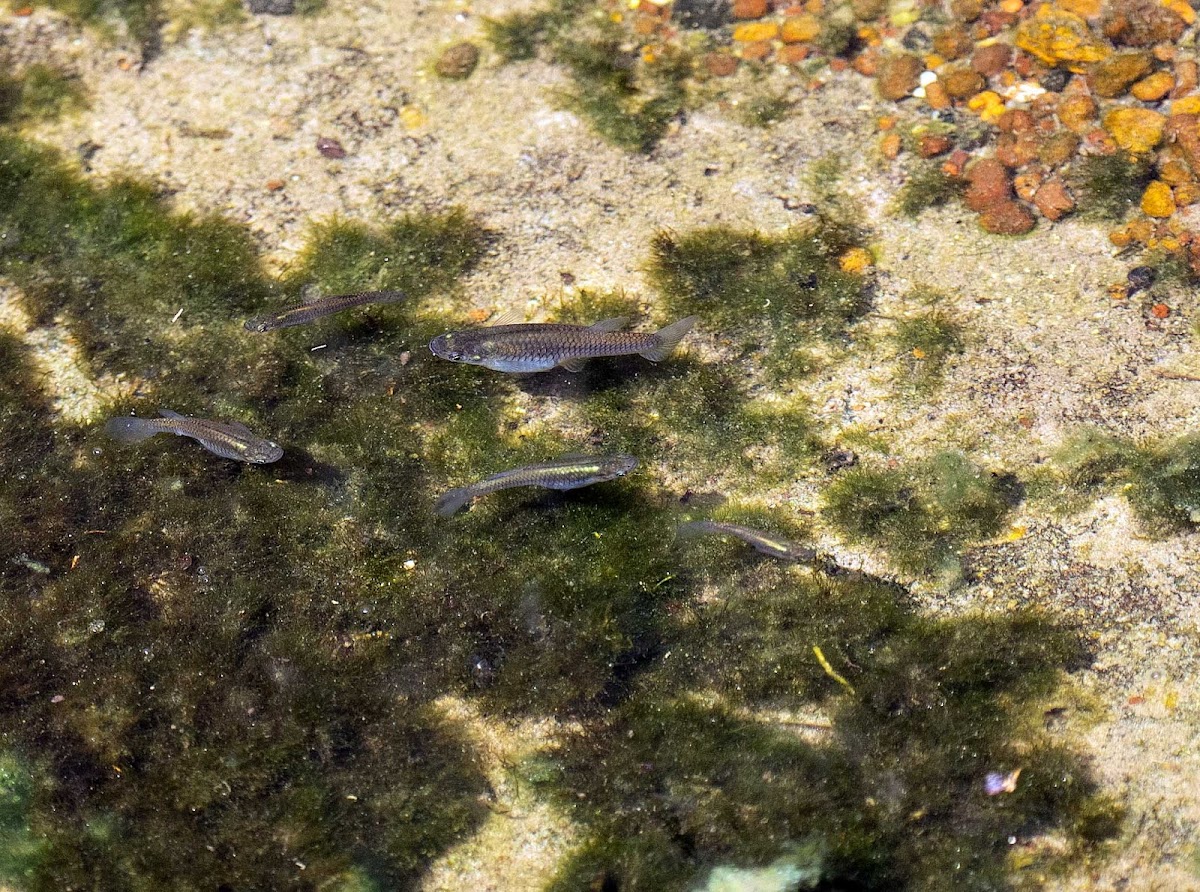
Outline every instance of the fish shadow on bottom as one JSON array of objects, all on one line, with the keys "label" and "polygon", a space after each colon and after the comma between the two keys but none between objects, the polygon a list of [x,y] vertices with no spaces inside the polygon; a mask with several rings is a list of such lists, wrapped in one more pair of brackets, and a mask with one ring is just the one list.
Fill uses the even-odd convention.
[{"label": "fish shadow on bottom", "polygon": [[515,386],[530,396],[550,397],[580,401],[592,395],[629,385],[651,383],[678,377],[692,364],[685,360],[673,359],[660,364],[652,363],[638,356],[602,357],[589,360],[580,372],[571,372],[560,366],[545,372],[515,375]]},{"label": "fish shadow on bottom", "polygon": [[307,482],[329,487],[344,485],[348,476],[341,468],[319,460],[306,451],[295,447],[288,447],[280,460],[271,466],[270,471],[275,478],[291,482]]}]

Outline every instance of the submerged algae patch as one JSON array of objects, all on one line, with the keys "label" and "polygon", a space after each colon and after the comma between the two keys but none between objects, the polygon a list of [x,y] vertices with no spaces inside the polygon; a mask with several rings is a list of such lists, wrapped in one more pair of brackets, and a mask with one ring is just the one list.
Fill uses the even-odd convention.
[{"label": "submerged algae patch", "polygon": [[70,76],[50,66],[42,64],[35,64],[27,67],[17,79],[0,75],[0,124],[6,123],[54,119],[64,114],[84,108],[87,104],[86,93],[77,77]]},{"label": "submerged algae patch", "polygon": [[772,371],[780,377],[791,377],[808,366],[802,350],[815,338],[837,335],[870,307],[870,284],[861,274],[844,270],[839,262],[844,254],[860,242],[850,227],[822,219],[776,236],[716,226],[679,235],[663,231],[654,238],[649,273],[671,313],[700,315],[714,330],[740,338],[747,350],[762,350]]},{"label": "submerged algae patch", "polygon": [[959,452],[944,452],[906,469],[860,467],[844,472],[825,490],[823,514],[836,528],[853,540],[867,542],[885,547],[896,566],[908,572],[922,573],[960,569],[958,553],[963,546],[998,533],[1012,508],[1021,498],[1022,490],[1017,480],[1009,475],[991,473],[972,464]]}]

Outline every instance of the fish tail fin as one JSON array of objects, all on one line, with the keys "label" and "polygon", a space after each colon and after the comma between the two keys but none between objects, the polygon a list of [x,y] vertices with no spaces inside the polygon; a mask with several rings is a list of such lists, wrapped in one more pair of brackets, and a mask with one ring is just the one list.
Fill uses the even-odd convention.
[{"label": "fish tail fin", "polygon": [[148,439],[161,431],[154,425],[144,418],[128,416],[111,418],[105,425],[105,434],[121,443],[136,443]]},{"label": "fish tail fin", "polygon": [[652,348],[642,351],[640,355],[653,362],[659,362],[665,360],[678,345],[681,340],[691,329],[698,320],[698,316],[692,315],[684,318],[656,332],[654,336],[655,344]]},{"label": "fish tail fin", "polygon": [[435,511],[442,517],[451,517],[464,507],[474,496],[473,490],[469,487],[459,487],[448,491],[438,498],[435,504]]},{"label": "fish tail fin", "polygon": [[373,302],[383,304],[395,303],[407,298],[407,293],[399,290],[385,290],[374,293]]},{"label": "fish tail fin", "polygon": [[702,520],[680,523],[676,528],[676,536],[684,538],[690,538],[714,531],[713,525],[711,521]]}]

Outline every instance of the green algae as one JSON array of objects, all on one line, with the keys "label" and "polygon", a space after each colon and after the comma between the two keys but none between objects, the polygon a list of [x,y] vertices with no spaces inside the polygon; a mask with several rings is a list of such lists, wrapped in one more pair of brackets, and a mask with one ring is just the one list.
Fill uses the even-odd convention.
[{"label": "green algae", "polygon": [[66,74],[50,66],[42,64],[34,64],[27,67],[19,78],[0,76],[0,124],[16,123],[55,119],[65,114],[81,110],[87,106],[87,95],[78,77]]},{"label": "green algae", "polygon": [[822,219],[775,236],[724,227],[709,227],[680,235],[663,231],[654,238],[648,272],[671,315],[699,314],[705,324],[736,340],[744,355],[758,355],[777,378],[801,377],[812,364],[807,352],[817,339],[833,339],[845,333],[847,326],[866,312],[870,303],[869,282],[861,275],[842,270],[838,258],[861,242],[853,229],[846,225]]},{"label": "green algae", "polygon": [[165,20],[162,0],[46,0],[46,5],[57,10],[82,23],[98,26],[111,32],[116,25],[122,26],[135,41],[145,47],[152,47],[158,39],[159,31]]},{"label": "green algae", "polygon": [[1009,475],[988,472],[971,463],[963,454],[948,450],[907,468],[857,467],[840,474],[823,494],[823,516],[837,529],[853,541],[870,543],[884,548],[897,567],[910,573],[947,572],[956,573],[961,569],[959,550],[969,544],[995,535],[1002,530],[1008,514],[1023,494],[1019,483]]},{"label": "green algae", "polygon": [[564,106],[583,117],[602,138],[627,151],[645,153],[651,151],[666,132],[669,125],[684,109],[687,99],[686,84],[691,72],[690,56],[682,49],[664,47],[659,58],[649,65],[636,53],[624,49],[620,35],[615,33],[590,40],[562,40],[555,45],[554,60],[566,66],[572,78],[572,86],[561,93]]},{"label": "green algae", "polygon": [[952,356],[963,353],[965,345],[965,329],[948,311],[935,307],[943,298],[935,293],[919,291],[908,300],[935,305],[930,309],[903,317],[896,321],[890,340],[900,359],[901,379],[919,391],[927,391],[940,382],[947,363]]},{"label": "green algae", "polygon": [[1111,155],[1093,155],[1082,157],[1071,171],[1071,188],[1078,197],[1078,207],[1082,217],[1110,221],[1121,221],[1131,209],[1138,206],[1145,188],[1153,178],[1153,165],[1143,158],[1118,152]]},{"label": "green algae", "polygon": [[915,165],[900,190],[896,200],[896,210],[903,216],[915,218],[927,209],[942,206],[959,196],[963,190],[963,181],[945,173],[940,163],[933,161]]}]

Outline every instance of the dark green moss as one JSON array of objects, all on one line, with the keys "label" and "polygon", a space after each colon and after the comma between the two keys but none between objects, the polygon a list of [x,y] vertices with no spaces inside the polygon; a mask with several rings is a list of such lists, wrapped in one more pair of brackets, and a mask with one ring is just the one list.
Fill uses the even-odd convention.
[{"label": "dark green moss", "polygon": [[958,571],[958,550],[972,542],[997,534],[1020,494],[1020,487],[1010,476],[987,473],[956,452],[943,452],[908,469],[857,467],[843,473],[825,490],[823,516],[848,538],[884,547],[897,567],[909,572]]},{"label": "dark green moss", "polygon": [[777,123],[785,118],[794,105],[793,101],[783,94],[768,93],[753,96],[740,103],[737,108],[739,120],[747,126],[765,128]]},{"label": "dark green moss", "polygon": [[802,375],[810,363],[805,351],[815,338],[836,336],[867,310],[871,298],[867,281],[860,275],[841,270],[838,258],[859,242],[852,228],[821,220],[776,236],[721,227],[703,228],[687,234],[659,233],[653,241],[649,273],[672,315],[699,314],[703,325],[740,340],[745,352],[761,352],[772,371],[781,378]]},{"label": "dark green moss", "polygon": [[82,23],[110,27],[118,23],[124,26],[130,36],[145,47],[152,46],[157,42],[159,30],[164,20],[164,12],[161,0],[47,0],[46,5],[58,10]]},{"label": "dark green moss", "polygon": [[1133,443],[1102,431],[1088,428],[1074,435],[1054,454],[1053,461],[1062,476],[1063,482],[1070,488],[1092,493],[1138,462],[1138,451]]},{"label": "dark green moss", "polygon": [[1143,447],[1137,461],[1129,469],[1129,484],[1124,493],[1134,510],[1145,523],[1160,530],[1191,528],[1200,523],[1200,436],[1187,435],[1166,443]]},{"label": "dark green moss", "polygon": [[1072,189],[1078,197],[1078,206],[1082,215],[1095,219],[1121,221],[1130,209],[1137,206],[1146,187],[1153,177],[1153,166],[1147,159],[1119,152],[1111,155],[1089,155],[1077,160],[1072,171]]},{"label": "dark green moss", "polygon": [[546,41],[557,21],[557,16],[549,10],[537,10],[529,12],[515,12],[497,19],[490,18],[484,19],[484,34],[504,63],[533,59],[540,48]]},{"label": "dark green moss", "polygon": [[939,162],[934,161],[920,163],[914,167],[900,191],[896,201],[896,209],[905,217],[915,217],[928,208],[942,206],[959,196],[963,188],[963,180],[945,174]]},{"label": "dark green moss", "polygon": [[0,123],[53,119],[86,106],[86,95],[78,78],[63,73],[46,65],[34,64],[26,68],[19,79],[0,77]]},{"label": "dark green moss", "polygon": [[601,137],[628,151],[650,152],[665,133],[669,125],[683,110],[686,100],[685,82],[691,71],[690,59],[682,50],[665,48],[653,63],[644,62],[639,54],[624,49],[619,33],[592,40],[561,40],[555,47],[555,60],[569,68],[573,86],[562,93],[564,105],[585,119]]}]

